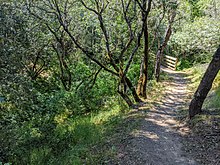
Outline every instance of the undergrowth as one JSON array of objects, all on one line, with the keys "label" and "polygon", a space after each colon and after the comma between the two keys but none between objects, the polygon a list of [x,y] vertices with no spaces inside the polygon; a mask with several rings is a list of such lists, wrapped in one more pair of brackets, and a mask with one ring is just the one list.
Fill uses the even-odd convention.
[{"label": "undergrowth", "polygon": [[[138,119],[140,116],[131,117],[129,109],[119,97],[109,97],[102,105],[97,107],[101,109],[94,110],[88,113],[78,114],[70,110],[75,107],[75,103],[70,102],[70,95],[65,97],[56,95],[53,97],[38,97],[42,103],[38,105],[42,108],[37,111],[33,111],[33,117],[30,116],[30,120],[22,121],[16,116],[7,116],[2,121],[0,139],[3,143],[0,146],[0,154],[7,152],[7,155],[0,156],[0,160],[3,160],[3,163],[8,165],[7,162],[17,165],[29,164],[32,165],[46,164],[51,165],[58,165],[62,164],[69,165],[94,164],[107,164],[117,153],[115,146],[111,142],[129,132],[138,125]],[[148,84],[148,96],[149,105],[150,107],[150,99],[152,101],[159,99],[163,90],[163,87],[161,83],[156,83],[155,80],[150,80]],[[11,102],[1,102],[0,107],[1,108],[9,107],[5,110],[13,111],[17,115],[19,110],[11,106]],[[166,74],[162,74],[161,79],[166,80],[169,78]],[[10,124],[6,123],[10,119]],[[47,104],[47,108],[43,106]],[[21,114],[25,112],[20,111]],[[4,159],[5,156],[8,160]]]},{"label": "undergrowth", "polygon": [[[195,116],[192,120],[189,121],[191,126],[193,127],[194,126],[199,122],[209,120],[209,114],[215,113],[220,114],[220,73],[218,73],[213,83],[213,84],[212,88],[204,102],[202,110],[203,110],[203,113]],[[187,105],[189,104],[193,96],[193,95],[198,87],[206,70],[208,66],[208,64],[197,64],[196,66],[184,70],[188,76],[187,75],[188,82],[189,82],[187,87],[188,89],[188,103]],[[179,110],[179,119],[182,120],[186,119],[188,115],[188,106],[184,107],[180,112]]]},{"label": "undergrowth", "polygon": [[106,151],[105,153],[98,153],[94,154],[90,148],[94,146],[98,143],[102,143],[105,139],[106,135],[113,130],[116,126],[122,119],[122,114],[126,113],[124,109],[118,105],[112,104],[107,105],[110,108],[96,113],[94,112],[83,116],[67,117],[66,111],[54,117],[54,129],[47,127],[47,135],[39,127],[35,127],[31,126],[31,122],[27,123],[16,131],[26,132],[26,139],[24,143],[17,148],[17,151],[14,151],[15,156],[11,156],[13,164],[29,164],[34,165],[45,164],[56,165],[60,164],[71,165],[78,165],[86,163],[89,164],[96,164],[99,160],[96,158],[100,158],[100,154],[104,157],[112,151]]},{"label": "undergrowth", "polygon": [[[213,83],[212,88],[207,97],[204,103],[204,104],[203,108],[205,109],[220,108],[220,73],[218,73]],[[194,92],[190,94],[193,94],[199,85],[200,82],[205,72],[207,67],[208,67],[208,64],[202,64],[198,65],[197,65],[191,68],[186,70],[189,74],[189,78],[191,81],[191,82],[188,87],[190,91]]]},{"label": "undergrowth", "polygon": [[[191,156],[195,158],[201,164],[208,165],[219,164],[219,160],[220,156],[219,152],[219,146],[220,136],[219,137],[220,126],[220,73],[218,73],[217,77],[216,77],[211,90],[208,95],[203,104],[202,113],[197,115],[192,119],[187,121],[187,122],[191,129],[191,133],[187,137],[186,144],[184,144],[184,149],[188,152],[190,152]],[[197,65],[185,71],[190,75],[188,77],[191,81],[188,86],[188,90],[192,92],[189,93],[189,103],[192,97],[198,86],[207,68],[208,64],[203,64],[201,65]],[[179,113],[183,116],[188,116],[188,105],[184,110]]]}]

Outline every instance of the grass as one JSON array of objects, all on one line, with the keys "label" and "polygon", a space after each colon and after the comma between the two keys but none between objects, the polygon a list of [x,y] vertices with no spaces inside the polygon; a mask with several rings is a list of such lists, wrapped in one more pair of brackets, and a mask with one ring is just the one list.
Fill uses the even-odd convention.
[{"label": "grass", "polygon": [[[193,67],[188,69],[183,70],[189,75],[188,77],[191,81],[190,85],[189,83],[189,88],[193,90],[195,90],[198,86],[208,66],[208,64],[198,64]],[[220,72],[219,72],[216,77],[214,83],[213,81],[213,85],[212,90],[216,90],[220,85]]]},{"label": "grass", "polygon": [[[132,131],[138,127],[142,118],[146,114],[138,113],[133,114],[132,111],[127,108],[121,108],[118,104],[117,106],[113,105],[115,106],[110,106],[112,110],[102,112],[97,114],[92,114],[89,118],[89,123],[96,127],[96,131],[92,131],[95,137],[93,140],[91,139],[85,142],[92,142],[91,144],[85,145],[85,151],[83,151],[84,155],[80,154],[79,160],[79,164],[108,164],[112,161],[117,160],[118,147],[121,143],[121,139],[125,139]],[[148,95],[151,96],[148,100],[149,104],[146,106],[150,107],[153,102],[161,98],[161,93],[165,87],[160,83],[155,83],[154,81],[150,81],[148,85]],[[97,133],[101,136],[96,137]],[[82,133],[76,133],[83,136]],[[79,144],[87,144],[82,142]],[[81,145],[80,149],[84,148]],[[79,130],[85,130],[83,128]],[[78,122],[81,123],[83,122]]]},{"label": "grass", "polygon": [[[204,102],[201,114],[196,115],[193,119],[190,120],[187,118],[188,114],[188,106],[181,110],[179,116],[181,116],[180,119],[187,123],[191,129],[191,133],[187,136],[183,147],[185,151],[190,153],[193,158],[198,161],[199,164],[217,164],[220,162],[215,158],[219,158],[219,146],[220,114],[220,73],[218,73],[213,84],[212,88]],[[188,87],[189,93],[188,99],[189,98],[188,102],[190,102],[194,93],[196,90],[207,68],[208,64],[203,64],[201,65],[197,65],[191,68],[185,70],[188,75],[189,81]]]},{"label": "grass", "polygon": [[[100,152],[94,152],[93,149],[98,144],[104,143],[107,134],[109,134],[122,120],[122,116],[123,114],[119,106],[114,106],[110,110],[106,111],[102,111],[98,113],[93,113],[87,116],[71,118],[65,118],[65,114],[61,115],[55,119],[59,122],[56,129],[56,135],[54,138],[58,140],[61,139],[59,143],[55,144],[58,149],[57,153],[51,150],[51,147],[44,146],[43,148],[37,149],[32,150],[31,157],[31,164],[35,165],[40,164],[48,164],[52,165],[63,164],[67,165],[96,164],[98,162],[101,164],[111,155],[113,154],[113,149],[102,153]],[[70,137],[64,137],[68,135]]]},{"label": "grass", "polygon": [[208,65],[206,64],[202,64],[204,65],[197,65],[191,68],[183,70],[188,74],[188,78],[190,79],[190,84],[188,86],[189,90],[194,92],[197,88],[202,78],[203,74],[204,74],[206,69]]},{"label": "grass", "polygon": [[[36,117],[36,121],[24,123],[22,127],[18,128],[15,133],[19,131],[19,136],[22,135],[18,147],[14,147],[11,157],[9,157],[9,161],[16,165],[24,164],[37,165],[41,164],[54,165],[58,165],[63,164],[67,165],[96,164],[106,164],[115,159],[117,152],[118,139],[123,139],[139,125],[142,115],[147,115],[141,113],[134,115],[129,112],[133,112],[128,107],[123,104],[119,104],[118,98],[115,98],[108,102],[103,109],[98,111],[79,116],[72,116],[68,110],[64,110],[57,114],[50,120],[45,116],[45,122],[39,120],[44,120]],[[147,98],[149,102],[148,106],[150,107],[152,103],[160,98],[163,87],[161,84],[151,80],[148,85],[148,95],[152,97]],[[11,137],[15,140],[14,143],[17,143],[17,137]],[[167,79],[167,75],[163,75],[163,79]]]},{"label": "grass", "polygon": [[[207,97],[203,105],[203,109],[204,113],[199,115],[198,115],[191,120],[190,123],[193,127],[197,123],[210,120],[210,115],[207,114],[210,114],[215,113],[220,114],[220,110],[215,111],[217,110],[215,109],[220,109],[220,73],[218,73],[213,83],[213,84],[212,88]],[[203,76],[208,66],[208,64],[198,64],[191,68],[190,68],[183,70],[187,73],[188,77],[186,77],[190,80],[188,86],[189,94],[188,92],[189,103],[194,93],[198,87]],[[181,116],[181,119],[185,118],[188,114],[188,106],[187,109],[183,109],[183,110],[179,112],[179,116]]]},{"label": "grass", "polygon": [[[126,105],[119,104],[117,98],[114,98],[107,103],[106,103],[105,107],[100,110],[83,115],[74,116],[66,110],[61,111],[54,116],[51,115],[48,120],[47,116],[36,116],[36,120],[32,120],[25,122],[19,127],[15,127],[10,134],[6,127],[2,128],[7,132],[4,134],[0,134],[0,140],[5,137],[9,137],[9,140],[4,143],[5,149],[9,145],[8,141],[12,143],[13,147],[9,148],[7,157],[7,161],[2,163],[10,162],[13,164],[23,165],[24,164],[37,165],[41,164],[54,165],[58,165],[62,164],[69,165],[92,164],[102,164],[114,155],[114,147],[109,147],[104,150],[102,148],[106,142],[114,133],[114,132],[123,121],[129,110]],[[1,153],[1,147],[0,149],[0,155]]]}]

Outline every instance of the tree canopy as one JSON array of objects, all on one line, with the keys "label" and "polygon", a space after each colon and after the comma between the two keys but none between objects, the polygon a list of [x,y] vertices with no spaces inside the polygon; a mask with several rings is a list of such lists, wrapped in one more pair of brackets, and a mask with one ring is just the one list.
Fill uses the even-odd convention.
[{"label": "tree canopy", "polygon": [[35,153],[45,155],[50,152],[53,157],[47,158],[43,156],[48,162],[62,152],[57,149],[62,142],[71,141],[73,145],[80,139],[71,140],[75,134],[70,130],[60,131],[59,123],[105,110],[115,106],[126,107],[131,107],[147,98],[149,82],[159,80],[161,61],[164,54],[179,58],[178,69],[189,67],[196,63],[204,63],[209,61],[220,41],[220,2],[216,0],[114,0],[44,0],[38,1],[28,0],[24,1],[20,0],[0,0],[0,111],[0,162],[9,162],[15,164],[29,164],[35,162]]}]

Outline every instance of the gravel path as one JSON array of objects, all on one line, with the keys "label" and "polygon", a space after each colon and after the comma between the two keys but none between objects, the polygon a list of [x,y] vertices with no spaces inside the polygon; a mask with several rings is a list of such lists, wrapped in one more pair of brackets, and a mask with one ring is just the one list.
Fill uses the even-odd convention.
[{"label": "gravel path", "polygon": [[187,154],[182,151],[182,140],[185,140],[182,136],[187,130],[188,128],[180,125],[175,119],[176,113],[179,108],[186,102],[186,81],[184,78],[184,73],[172,71],[168,69],[163,69],[173,80],[169,82],[165,82],[166,84],[165,96],[162,100],[162,102],[154,103],[154,108],[150,109],[150,110],[145,108],[144,105],[140,106],[138,110],[133,113],[146,113],[147,115],[142,119],[140,127],[131,133],[130,135],[120,147],[120,151],[118,155],[118,162],[115,164],[128,165],[192,165],[198,165],[193,159],[189,158]]}]

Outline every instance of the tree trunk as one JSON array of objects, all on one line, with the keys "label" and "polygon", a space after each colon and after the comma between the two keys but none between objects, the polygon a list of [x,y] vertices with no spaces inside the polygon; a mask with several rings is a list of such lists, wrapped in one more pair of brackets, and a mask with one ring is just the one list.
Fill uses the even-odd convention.
[{"label": "tree trunk", "polygon": [[160,70],[162,56],[165,48],[166,47],[172,33],[172,28],[171,26],[174,21],[175,15],[176,17],[176,12],[173,12],[170,18],[169,23],[169,24],[165,33],[164,41],[163,42],[160,46],[157,52],[156,57],[155,72],[155,77],[157,82],[159,82]]},{"label": "tree trunk", "polygon": [[127,104],[130,108],[131,106],[132,108],[133,104],[131,100],[128,96],[128,95],[120,91],[118,91],[118,92],[123,99]]},{"label": "tree trunk", "polygon": [[140,92],[142,92],[141,88],[142,90],[143,73],[143,59],[141,62],[140,71],[140,75],[138,81],[137,88],[136,92],[137,90],[137,95],[140,96],[141,96],[144,94]]},{"label": "tree trunk", "polygon": [[155,76],[156,82],[159,82],[160,73],[160,69],[162,58],[162,54],[161,47],[157,52],[156,57],[155,72]]},{"label": "tree trunk", "polygon": [[190,104],[189,109],[189,117],[191,118],[195,116],[197,114],[201,113],[202,106],[205,99],[212,86],[212,84],[217,74],[220,69],[220,45],[219,47],[215,53],[212,60],[209,65],[204,75],[196,92],[195,93],[193,98]]},{"label": "tree trunk", "polygon": [[148,35],[149,37],[148,31],[148,27],[147,20],[145,24],[144,35],[144,54],[143,69],[143,73],[142,88],[141,90],[142,96],[143,97],[146,99],[147,95],[146,92],[148,77],[148,69],[149,53],[149,42]]},{"label": "tree trunk", "polygon": [[141,100],[136,92],[136,91],[129,78],[127,77],[125,77],[125,80],[128,86],[132,93],[133,97],[136,102],[142,102],[142,100]]},{"label": "tree trunk", "polygon": [[[138,95],[141,96],[146,99],[147,95],[146,92],[148,76],[148,69],[149,53],[149,42],[148,23],[147,16],[145,12],[142,12],[142,19],[146,22],[143,22],[144,30],[144,56],[141,64],[140,75],[138,82],[137,91]],[[145,10],[147,5],[146,0],[143,0],[143,7]],[[147,9],[150,11],[150,8]],[[152,1],[148,2],[148,3],[152,3],[150,2]],[[151,4],[147,4],[149,5]]]},{"label": "tree trunk", "polygon": [[133,104],[133,103],[129,97],[126,92],[127,92],[127,88],[126,90],[127,86],[127,83],[125,78],[122,78],[119,83],[118,86],[118,92],[123,99],[128,105],[130,108]]}]

